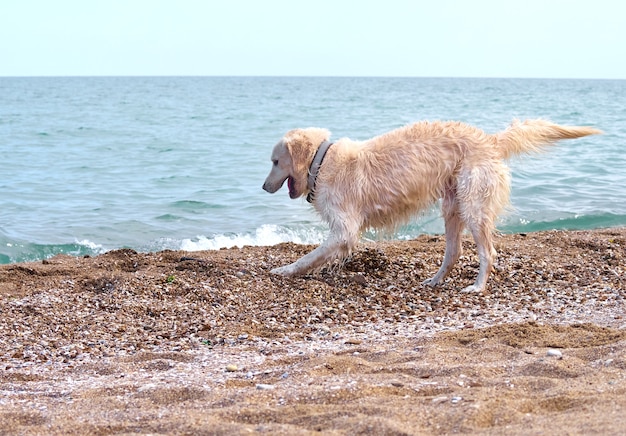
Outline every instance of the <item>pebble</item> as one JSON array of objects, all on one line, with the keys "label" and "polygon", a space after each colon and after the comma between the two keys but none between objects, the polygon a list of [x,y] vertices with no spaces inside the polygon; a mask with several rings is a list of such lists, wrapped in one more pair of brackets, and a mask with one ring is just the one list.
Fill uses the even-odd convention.
[{"label": "pebble", "polygon": [[152,383],[150,383],[139,387],[137,390],[139,392],[143,392],[154,389],[157,387],[156,384]]},{"label": "pebble", "polygon": [[238,366],[234,364],[230,364],[226,366],[226,371],[229,372],[234,372],[238,370]]},{"label": "pebble", "polygon": [[256,387],[256,389],[261,390],[270,390],[274,389],[275,386],[274,385],[266,384],[257,384]]},{"label": "pebble", "polygon": [[561,359],[562,359],[563,356],[561,351],[556,349],[549,349],[546,354],[549,357],[555,357]]},{"label": "pebble", "polygon": [[361,274],[356,274],[350,278],[354,282],[363,286],[367,285],[367,279]]},{"label": "pebble", "polygon": [[361,340],[357,339],[349,339],[345,341],[345,344],[350,345],[359,345],[363,342]]}]

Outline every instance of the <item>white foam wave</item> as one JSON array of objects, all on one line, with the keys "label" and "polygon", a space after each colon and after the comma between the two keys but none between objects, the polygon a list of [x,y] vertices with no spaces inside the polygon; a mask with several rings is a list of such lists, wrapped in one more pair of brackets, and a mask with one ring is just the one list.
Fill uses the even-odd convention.
[{"label": "white foam wave", "polygon": [[76,239],[75,242],[78,245],[80,245],[88,248],[96,252],[102,252],[106,251],[101,244],[98,244],[87,239],[79,240]]},{"label": "white foam wave", "polygon": [[325,238],[326,232],[320,229],[307,227],[302,229],[292,229],[274,225],[266,224],[261,226],[253,233],[246,234],[216,235],[211,237],[203,236],[198,236],[192,239],[185,239],[181,241],[181,250],[189,251],[216,250],[222,248],[227,248],[249,246],[270,246],[285,242],[292,242],[300,244],[318,244]]}]

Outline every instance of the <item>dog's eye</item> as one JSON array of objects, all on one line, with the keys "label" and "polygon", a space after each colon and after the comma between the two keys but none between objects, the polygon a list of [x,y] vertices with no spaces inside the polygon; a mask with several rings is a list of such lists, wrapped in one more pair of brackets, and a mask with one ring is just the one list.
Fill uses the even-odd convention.
[{"label": "dog's eye", "polygon": [[274,160],[272,161],[274,166],[277,166],[278,164],[278,160]]}]

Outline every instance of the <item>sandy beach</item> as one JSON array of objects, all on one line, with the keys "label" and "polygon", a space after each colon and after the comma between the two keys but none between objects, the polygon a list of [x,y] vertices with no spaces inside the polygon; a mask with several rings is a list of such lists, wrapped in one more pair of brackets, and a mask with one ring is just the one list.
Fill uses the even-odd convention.
[{"label": "sandy beach", "polygon": [[413,435],[418,434],[623,434],[626,430],[626,228],[589,231],[557,231],[497,236],[498,261],[485,292],[474,294],[460,293],[477,275],[478,261],[471,239],[464,239],[464,255],[443,286],[433,289],[420,284],[437,270],[443,256],[445,237],[426,235],[411,241],[362,243],[348,262],[302,278],[290,279],[269,275],[269,269],[291,262],[314,247],[292,244],[213,251],[140,253],[125,248],[94,257],[57,256],[41,262],[0,265],[0,433],[33,435],[106,434],[331,434]]}]

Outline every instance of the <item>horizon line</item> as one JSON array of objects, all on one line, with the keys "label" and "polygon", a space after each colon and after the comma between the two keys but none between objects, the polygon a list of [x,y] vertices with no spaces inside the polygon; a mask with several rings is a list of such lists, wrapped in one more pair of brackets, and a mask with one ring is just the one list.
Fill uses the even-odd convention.
[{"label": "horizon line", "polygon": [[581,77],[544,77],[534,76],[530,77],[514,76],[421,76],[399,75],[274,75],[234,74],[230,75],[220,74],[209,74],[205,75],[195,74],[113,74],[109,75],[105,74],[66,74],[34,75],[4,75],[0,74],[0,79],[5,78],[308,78],[313,79],[317,78],[376,79],[471,79],[484,80],[488,79],[499,80],[608,80],[606,81],[614,80],[618,81],[622,80],[626,80],[626,78]]}]

